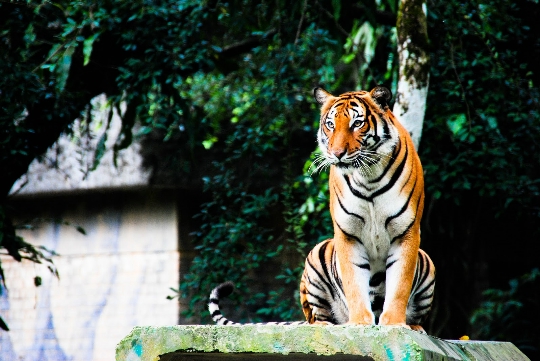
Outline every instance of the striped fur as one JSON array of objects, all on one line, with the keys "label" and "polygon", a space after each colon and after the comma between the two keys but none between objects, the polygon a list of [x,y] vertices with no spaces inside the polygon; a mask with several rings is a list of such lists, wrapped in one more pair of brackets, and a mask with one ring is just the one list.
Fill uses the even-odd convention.
[{"label": "striped fur", "polygon": [[[304,272],[301,279],[300,290],[302,306],[306,318],[309,323],[343,324],[348,322],[349,315],[343,289],[343,285],[338,267],[336,253],[333,240],[330,239],[320,243],[311,251],[306,259]],[[430,311],[434,293],[435,281],[435,268],[430,258],[423,250],[419,250],[412,290],[410,295],[406,313],[406,323],[419,331],[424,331],[420,325],[425,319]],[[381,313],[384,300],[386,279],[384,271],[380,271],[368,269],[366,264],[366,269],[370,271],[369,288],[369,296],[371,308],[377,321]]]},{"label": "striped fur", "polygon": [[395,118],[387,104],[391,97],[390,91],[382,87],[376,87],[370,92],[363,91],[349,92],[336,97],[320,88],[314,90],[315,99],[322,105],[318,141],[323,157],[319,159],[318,167],[330,166],[330,207],[334,228],[334,238],[315,247],[308,257],[301,287],[301,301],[306,318],[310,323],[320,322],[360,324],[402,325],[421,330],[419,324],[425,317],[431,306],[434,284],[434,266],[426,253],[420,250],[420,224],[424,201],[424,186],[422,166],[409,134]]},{"label": "striped fur", "polygon": [[[319,87],[314,90],[315,99],[322,105],[318,140],[323,156],[317,160],[317,169],[330,166],[330,207],[334,228],[334,237],[317,245],[308,255],[300,286],[300,300],[307,322],[269,323],[271,324],[366,324],[401,325],[423,332],[422,323],[430,312],[435,286],[435,267],[427,254],[420,249],[420,224],[424,201],[423,173],[419,158],[409,135],[389,110],[387,103],[392,95],[384,87],[377,87],[370,92],[363,91],[344,93],[337,98]],[[212,290],[208,307],[214,321],[219,325],[238,324],[225,318],[219,309],[219,300],[232,292],[232,284],[225,283]]]},{"label": "striped fur", "polygon": [[231,294],[234,288],[233,282],[226,282],[219,285],[211,291],[209,299],[208,308],[213,321],[218,325],[244,325],[248,324],[283,325],[294,325],[307,324],[307,321],[279,322],[250,323],[239,323],[229,320],[222,315],[219,305],[219,301],[223,298]]}]

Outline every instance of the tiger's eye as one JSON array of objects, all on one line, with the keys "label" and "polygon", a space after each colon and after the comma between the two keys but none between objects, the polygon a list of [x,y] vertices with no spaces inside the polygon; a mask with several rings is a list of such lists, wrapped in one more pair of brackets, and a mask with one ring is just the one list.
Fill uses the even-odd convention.
[{"label": "tiger's eye", "polygon": [[333,128],[334,130],[334,123],[331,121],[327,121],[326,124],[327,127],[332,130]]},{"label": "tiger's eye", "polygon": [[354,127],[361,127],[359,126],[363,125],[364,121],[362,120],[356,120],[353,124]]}]

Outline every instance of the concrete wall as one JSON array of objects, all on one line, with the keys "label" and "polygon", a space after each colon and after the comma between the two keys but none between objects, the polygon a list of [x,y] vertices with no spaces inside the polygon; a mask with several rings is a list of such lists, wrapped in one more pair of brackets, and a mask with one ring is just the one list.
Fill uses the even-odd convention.
[{"label": "concrete wall", "polygon": [[[152,170],[143,167],[143,157],[141,153],[142,146],[137,135],[137,129],[134,129],[134,140],[129,147],[118,152],[115,161],[113,147],[122,137],[121,133],[122,121],[117,108],[111,108],[104,94],[92,99],[92,109],[86,113],[92,115],[76,120],[71,126],[71,133],[63,134],[51,148],[42,156],[32,162],[27,172],[12,186],[11,195],[29,195],[59,193],[97,189],[114,189],[130,187],[149,187]],[[104,138],[104,152],[97,168],[93,170],[95,156],[99,142]],[[120,109],[121,114],[126,109]]]},{"label": "concrete wall", "polygon": [[[42,265],[37,265],[29,261],[17,262],[7,255],[1,258],[8,289],[3,289],[0,298],[0,313],[10,327],[11,332],[0,332],[0,360],[74,360],[114,360],[115,345],[136,325],[173,325],[178,322],[179,302],[167,300],[166,296],[172,294],[168,287],[177,287],[179,280],[179,259],[178,244],[179,236],[177,199],[173,191],[109,192],[76,195],[20,199],[14,201],[14,206],[22,211],[16,216],[21,225],[26,220],[38,227],[34,230],[22,230],[18,233],[27,241],[37,245],[42,245],[60,254],[53,260],[61,277],[57,279]],[[34,285],[34,276],[42,276],[43,283],[39,288]],[[79,225],[86,229],[87,235],[79,233],[73,225]],[[54,220],[61,220],[72,225],[60,224]]]}]

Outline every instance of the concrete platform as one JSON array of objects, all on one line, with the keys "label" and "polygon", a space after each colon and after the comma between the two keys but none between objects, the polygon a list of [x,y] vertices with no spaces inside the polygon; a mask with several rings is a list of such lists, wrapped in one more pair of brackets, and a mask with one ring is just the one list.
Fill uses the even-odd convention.
[{"label": "concrete platform", "polygon": [[471,341],[448,341],[425,335],[399,327],[377,326],[313,326],[309,325],[293,326],[263,325],[225,326],[198,326],[137,327],[118,344],[116,351],[116,361],[140,361],[221,360],[329,360],[388,361],[393,360],[436,361],[440,360],[451,361],[458,360],[477,361],[521,361],[530,360],[512,344],[507,342]]}]

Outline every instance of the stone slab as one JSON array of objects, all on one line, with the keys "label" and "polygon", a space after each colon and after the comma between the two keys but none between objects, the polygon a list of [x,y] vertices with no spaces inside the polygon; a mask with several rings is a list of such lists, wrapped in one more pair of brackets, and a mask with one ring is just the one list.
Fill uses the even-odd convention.
[{"label": "stone slab", "polygon": [[421,361],[455,361],[459,360],[476,361],[531,361],[512,344],[507,342],[471,341],[447,341],[415,332],[401,327],[381,326],[367,326],[263,325],[217,326],[195,325],[194,326],[146,327],[137,327],[118,344],[116,351],[116,361],[137,361],[224,360],[307,360],[316,359],[329,360],[388,361],[402,360]]}]

